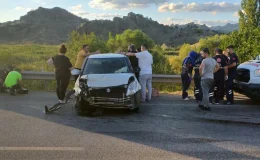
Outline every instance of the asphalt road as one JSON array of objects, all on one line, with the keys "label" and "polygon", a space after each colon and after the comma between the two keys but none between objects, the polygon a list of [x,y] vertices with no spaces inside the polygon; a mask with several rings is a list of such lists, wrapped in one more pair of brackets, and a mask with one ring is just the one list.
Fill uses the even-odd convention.
[{"label": "asphalt road", "polygon": [[155,99],[150,103],[142,105],[139,113],[132,113],[120,110],[106,110],[102,116],[94,117],[83,117],[76,115],[73,106],[73,100],[55,113],[50,115],[45,115],[44,111],[44,105],[51,105],[57,101],[54,93],[46,93],[35,92],[28,95],[19,95],[14,97],[4,94],[0,94],[0,159],[7,160],[15,159],[19,160],[64,159],[72,160],[77,159],[117,159],[121,160],[134,159],[145,159],[149,160],[154,159],[218,159],[260,159],[260,125],[247,123],[223,123],[220,121],[206,121],[207,117],[234,117],[240,119],[247,119],[242,116],[248,116],[253,121],[258,121],[260,110],[259,106],[253,104],[245,98],[239,98],[238,105],[232,107],[222,106],[213,106],[213,111],[209,113],[199,110],[194,102],[190,101],[183,101],[177,96],[172,96],[166,95]]}]

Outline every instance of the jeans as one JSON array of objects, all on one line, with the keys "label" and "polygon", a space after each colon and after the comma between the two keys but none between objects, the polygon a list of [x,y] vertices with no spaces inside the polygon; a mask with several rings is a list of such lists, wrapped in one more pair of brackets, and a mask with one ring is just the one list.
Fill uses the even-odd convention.
[{"label": "jeans", "polygon": [[141,87],[141,100],[144,102],[146,99],[146,87],[148,88],[148,92],[147,99],[149,101],[151,100],[152,92],[152,74],[146,74],[144,75],[140,75],[139,79]]},{"label": "jeans", "polygon": [[202,79],[201,81],[201,85],[203,96],[202,103],[199,105],[205,105],[203,106],[209,107],[209,92],[214,82],[214,79]]},{"label": "jeans", "polygon": [[70,81],[70,76],[65,76],[63,77],[56,77],[56,82],[57,84],[56,89],[56,93],[59,99],[60,100],[64,100],[66,93],[66,91]]}]

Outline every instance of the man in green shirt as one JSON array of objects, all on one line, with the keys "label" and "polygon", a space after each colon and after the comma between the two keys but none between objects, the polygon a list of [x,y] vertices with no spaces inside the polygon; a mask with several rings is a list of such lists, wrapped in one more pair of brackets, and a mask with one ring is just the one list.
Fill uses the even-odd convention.
[{"label": "man in green shirt", "polygon": [[17,91],[17,90],[22,89],[23,84],[22,83],[22,76],[20,72],[22,72],[18,69],[15,70],[10,72],[9,73],[6,78],[4,84],[6,88],[10,89],[10,94],[15,95],[16,95]]}]

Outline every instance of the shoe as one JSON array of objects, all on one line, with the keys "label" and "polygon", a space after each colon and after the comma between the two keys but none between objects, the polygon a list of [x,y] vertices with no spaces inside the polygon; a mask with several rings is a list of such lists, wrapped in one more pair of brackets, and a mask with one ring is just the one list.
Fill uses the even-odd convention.
[{"label": "shoe", "polygon": [[202,108],[203,110],[204,106],[199,104],[198,106],[201,110]]},{"label": "shoe", "polygon": [[15,95],[17,94],[17,90],[15,89],[11,89],[10,91],[10,95],[16,96]]},{"label": "shoe", "polygon": [[61,104],[65,104],[66,102],[63,100],[59,100],[60,105]]},{"label": "shoe", "polygon": [[187,97],[184,99],[183,100],[187,101],[191,99]]},{"label": "shoe", "polygon": [[233,105],[233,103],[229,102],[227,102],[226,105]]}]

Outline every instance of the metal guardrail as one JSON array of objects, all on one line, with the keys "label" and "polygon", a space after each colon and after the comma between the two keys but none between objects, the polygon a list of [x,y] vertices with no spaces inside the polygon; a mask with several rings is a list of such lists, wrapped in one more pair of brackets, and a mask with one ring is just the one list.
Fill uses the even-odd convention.
[{"label": "metal guardrail", "polygon": [[[22,71],[23,79],[28,80],[55,80],[54,72],[40,72],[28,71],[24,71],[23,73]],[[181,76],[179,75],[168,75],[158,74],[154,74],[153,77],[153,83],[181,83]],[[73,76],[71,79],[72,80],[74,80]]]}]

